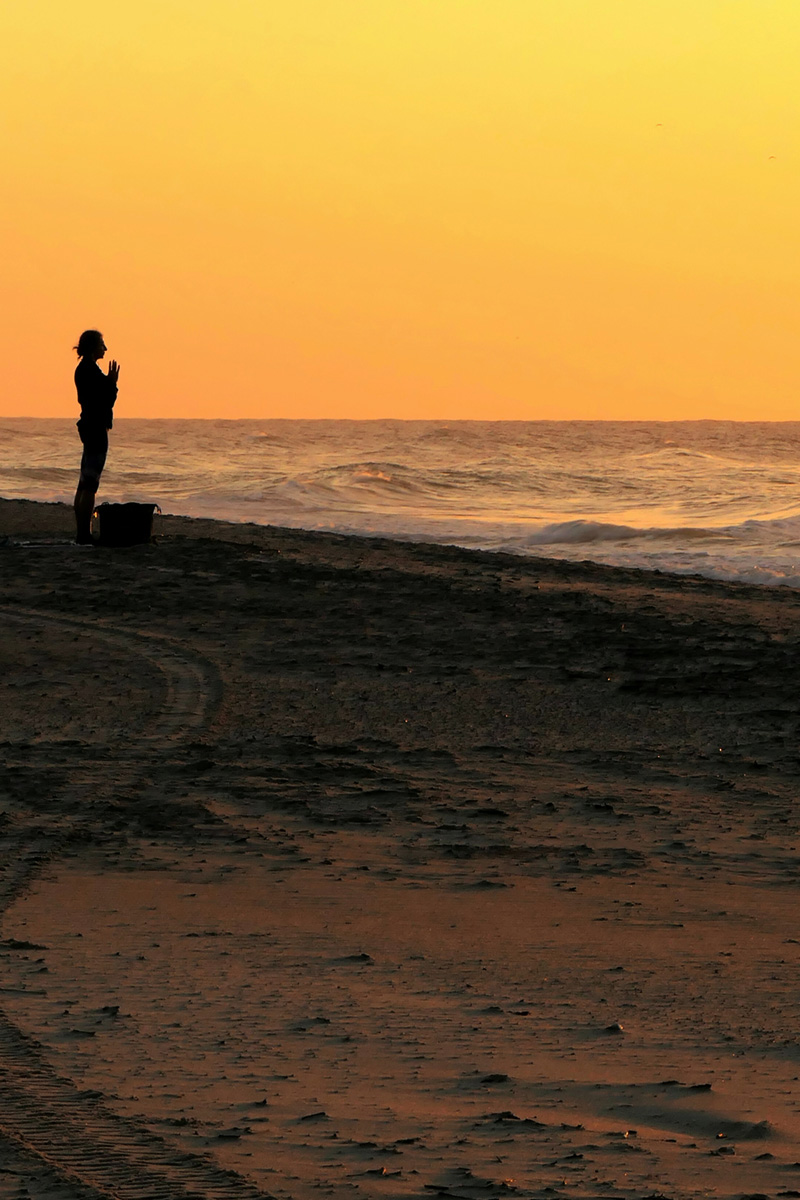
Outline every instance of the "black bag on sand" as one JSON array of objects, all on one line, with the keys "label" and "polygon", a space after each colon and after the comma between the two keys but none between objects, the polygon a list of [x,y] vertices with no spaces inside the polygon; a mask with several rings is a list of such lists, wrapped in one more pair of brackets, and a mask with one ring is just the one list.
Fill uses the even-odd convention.
[{"label": "black bag on sand", "polygon": [[161,511],[157,504],[128,502],[130,503],[104,503],[98,506],[94,514],[98,521],[99,543],[104,546],[124,547],[148,543],[152,539],[154,513]]}]

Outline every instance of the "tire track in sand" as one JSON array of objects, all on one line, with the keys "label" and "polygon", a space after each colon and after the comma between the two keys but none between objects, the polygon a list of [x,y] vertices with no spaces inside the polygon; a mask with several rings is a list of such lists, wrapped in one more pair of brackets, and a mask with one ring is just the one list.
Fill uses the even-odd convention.
[{"label": "tire track in sand", "polygon": [[[260,1200],[269,1194],[209,1159],[184,1152],[132,1121],[113,1112],[98,1094],[79,1090],[72,1081],[58,1075],[46,1059],[40,1044],[19,1030],[0,1007],[0,1198],[7,1179],[18,1189],[28,1182],[63,1200],[223,1200],[227,1197]],[[157,750],[172,748],[207,729],[222,690],[214,665],[162,634],[115,628],[107,623],[1,605],[2,619],[24,627],[45,627],[89,633],[93,640],[145,658],[163,676],[165,699],[137,737],[144,753],[123,756],[119,764],[126,791],[133,790]],[[1,829],[7,857],[0,885],[0,914],[23,893],[45,864],[57,859],[75,837],[75,822],[68,818],[49,829],[21,813],[7,813]],[[95,771],[88,763],[88,776],[109,775],[108,762]],[[121,775],[117,771],[114,786],[118,789]]]},{"label": "tire track in sand", "polygon": [[165,700],[160,710],[152,716],[150,724],[159,727],[148,736],[158,744],[182,739],[208,726],[219,698],[221,687],[216,668],[199,654],[190,653],[174,639],[157,632],[121,629],[103,620],[63,616],[20,607],[0,605],[0,614],[6,619],[23,625],[48,626],[89,634],[94,641],[110,645],[148,660],[163,677],[166,689]]}]

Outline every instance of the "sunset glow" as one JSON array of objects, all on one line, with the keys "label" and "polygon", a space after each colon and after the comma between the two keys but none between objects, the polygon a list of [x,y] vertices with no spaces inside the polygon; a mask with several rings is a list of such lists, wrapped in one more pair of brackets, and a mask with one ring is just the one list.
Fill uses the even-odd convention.
[{"label": "sunset glow", "polygon": [[72,346],[83,327],[99,326],[122,368],[118,414],[151,417],[678,418],[795,419],[800,381],[798,212],[800,208],[800,10],[795,0],[284,0],[35,0],[5,0],[0,15],[5,315],[0,331],[4,366],[0,411],[6,415],[70,415],[75,408]]}]

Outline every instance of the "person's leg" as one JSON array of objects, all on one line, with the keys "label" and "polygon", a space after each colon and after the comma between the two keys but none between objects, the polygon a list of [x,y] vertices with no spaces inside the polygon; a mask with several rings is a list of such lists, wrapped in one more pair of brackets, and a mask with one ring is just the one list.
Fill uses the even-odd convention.
[{"label": "person's leg", "polygon": [[96,495],[96,488],[88,486],[82,479],[77,488],[74,500],[74,509],[76,521],[76,541],[80,544],[87,544],[92,542],[91,531],[91,521]]},{"label": "person's leg", "polygon": [[82,457],[80,478],[74,500],[74,509],[76,521],[76,542],[80,544],[91,544],[93,540],[91,534],[91,520],[100,479],[105,463],[108,445],[107,433],[103,432],[90,438],[82,438],[84,445]]}]

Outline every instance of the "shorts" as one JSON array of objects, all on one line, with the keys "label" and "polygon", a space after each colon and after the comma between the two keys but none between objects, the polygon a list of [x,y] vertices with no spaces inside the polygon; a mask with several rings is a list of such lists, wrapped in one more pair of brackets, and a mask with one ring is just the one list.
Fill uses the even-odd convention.
[{"label": "shorts", "polygon": [[108,432],[104,430],[95,430],[87,431],[81,430],[79,425],[79,431],[83,445],[83,450],[80,467],[80,474],[79,487],[92,491],[97,491],[101,475],[105,465],[108,449]]}]

